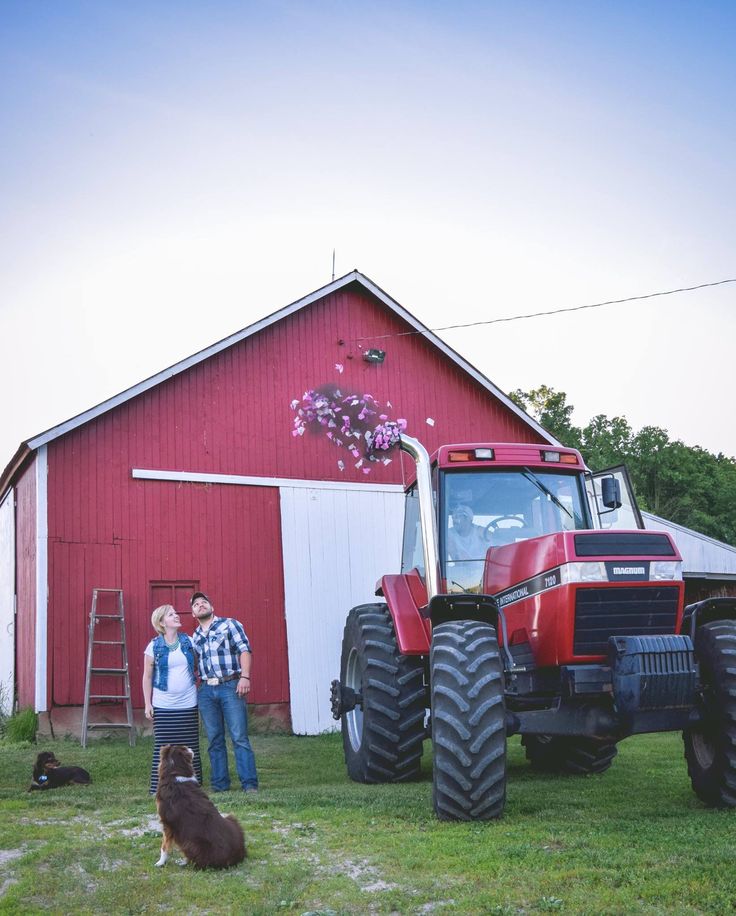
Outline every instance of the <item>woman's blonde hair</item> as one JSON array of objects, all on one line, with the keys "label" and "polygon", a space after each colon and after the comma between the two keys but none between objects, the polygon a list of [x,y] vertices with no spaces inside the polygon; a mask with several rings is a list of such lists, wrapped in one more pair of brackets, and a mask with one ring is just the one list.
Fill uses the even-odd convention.
[{"label": "woman's blonde hair", "polygon": [[171,604],[166,604],[156,608],[152,613],[151,618],[151,622],[154,629],[157,633],[163,635],[165,631],[165,628],[163,624],[163,619],[169,610],[176,610]]}]

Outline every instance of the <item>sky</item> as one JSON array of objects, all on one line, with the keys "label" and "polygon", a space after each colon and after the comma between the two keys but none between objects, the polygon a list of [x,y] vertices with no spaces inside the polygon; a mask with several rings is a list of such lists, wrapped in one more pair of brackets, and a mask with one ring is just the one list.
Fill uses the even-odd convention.
[{"label": "sky", "polygon": [[[5,369],[0,421],[0,468],[7,464],[20,443],[322,286],[336,276],[358,268],[430,328],[565,308],[736,278],[736,97],[736,3],[522,0],[503,2],[192,2],[181,0],[3,0],[0,6],[0,329]],[[736,456],[733,398],[736,288],[736,283],[681,294],[534,319],[445,331],[440,335],[504,391],[545,385],[566,392],[579,425],[598,413],[626,416],[634,429],[655,424],[688,444]]]}]

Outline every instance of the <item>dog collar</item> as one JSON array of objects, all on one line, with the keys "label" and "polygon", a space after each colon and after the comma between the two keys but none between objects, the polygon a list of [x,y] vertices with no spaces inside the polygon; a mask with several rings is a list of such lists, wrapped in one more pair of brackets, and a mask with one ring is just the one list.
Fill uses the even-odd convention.
[{"label": "dog collar", "polygon": [[176,776],[175,779],[178,782],[197,782],[197,777],[195,776],[186,777],[182,776]]}]

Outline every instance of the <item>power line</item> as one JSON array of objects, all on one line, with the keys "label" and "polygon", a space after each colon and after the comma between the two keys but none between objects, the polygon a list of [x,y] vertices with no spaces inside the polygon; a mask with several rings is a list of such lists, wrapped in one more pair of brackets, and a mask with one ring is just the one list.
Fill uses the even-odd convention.
[{"label": "power line", "polygon": [[708,288],[736,282],[736,277],[697,285],[624,298],[577,306],[499,318],[446,326],[418,331],[409,331],[372,337],[362,337],[355,340],[379,340],[394,337],[405,336],[472,327],[508,322],[597,308],[615,304],[621,304]]}]

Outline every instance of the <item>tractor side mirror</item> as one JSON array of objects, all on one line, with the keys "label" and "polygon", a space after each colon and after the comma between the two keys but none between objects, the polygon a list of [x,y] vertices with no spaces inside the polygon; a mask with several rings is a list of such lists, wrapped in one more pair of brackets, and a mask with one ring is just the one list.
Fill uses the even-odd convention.
[{"label": "tractor side mirror", "polygon": [[613,476],[601,478],[601,499],[603,504],[606,508],[611,510],[620,508],[622,505],[620,481]]}]

